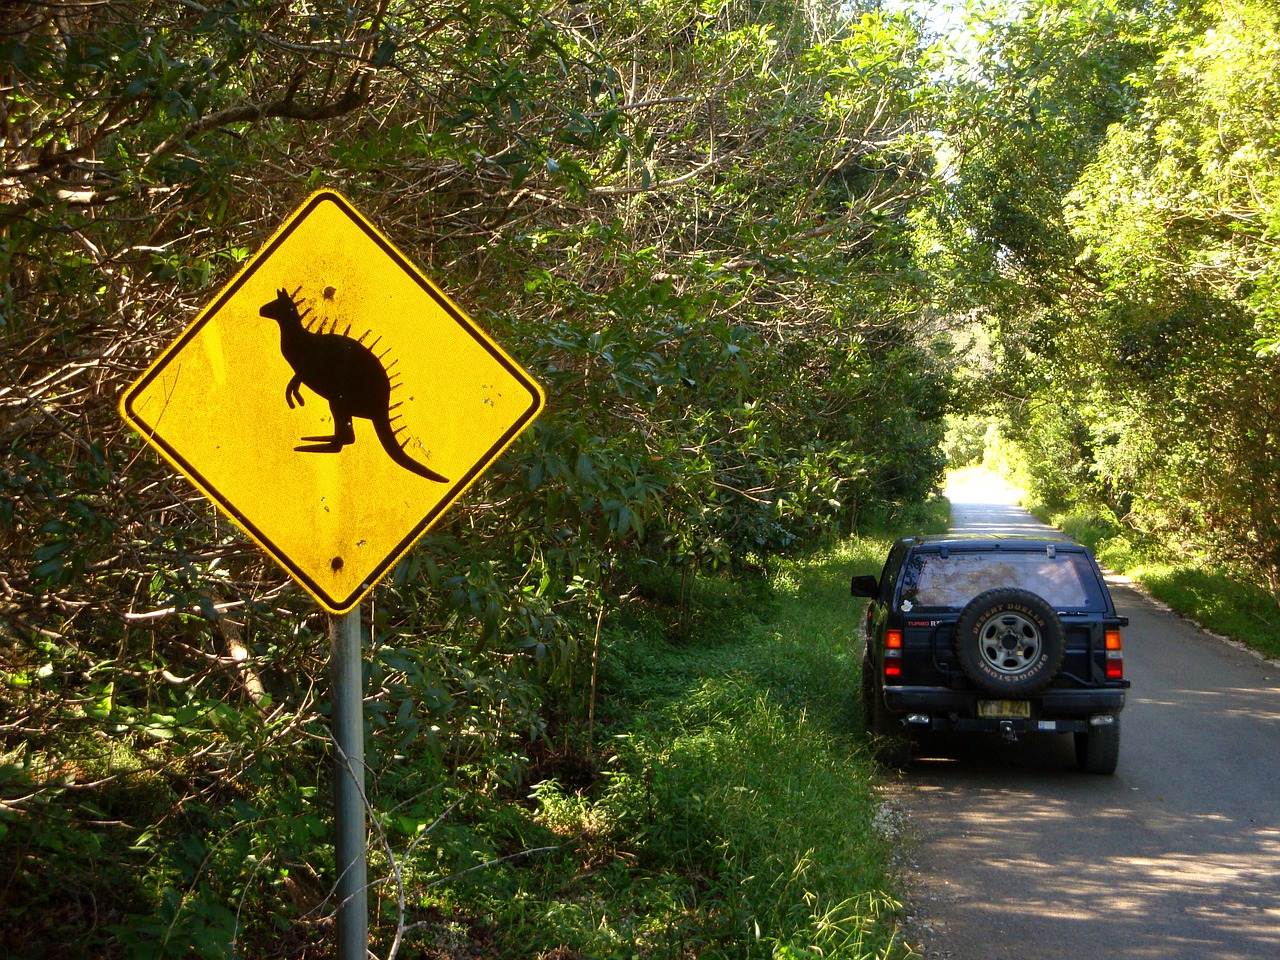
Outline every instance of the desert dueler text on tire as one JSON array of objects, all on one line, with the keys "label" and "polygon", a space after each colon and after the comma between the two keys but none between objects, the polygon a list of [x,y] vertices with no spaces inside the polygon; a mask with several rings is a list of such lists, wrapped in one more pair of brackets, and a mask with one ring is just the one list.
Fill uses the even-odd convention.
[{"label": "desert dueler text on tire", "polygon": [[1037,594],[1019,588],[999,588],[982,593],[969,602],[960,614],[955,633],[956,652],[962,671],[982,690],[1003,697],[1018,697],[1035,693],[1049,684],[1061,666],[1065,655],[1065,635],[1061,622],[1052,607]]}]

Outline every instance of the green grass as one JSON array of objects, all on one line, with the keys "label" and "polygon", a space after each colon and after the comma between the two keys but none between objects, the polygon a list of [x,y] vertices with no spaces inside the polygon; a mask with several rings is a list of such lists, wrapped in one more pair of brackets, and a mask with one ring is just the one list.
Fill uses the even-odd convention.
[{"label": "green grass", "polygon": [[1280,608],[1269,592],[1236,577],[1228,570],[1213,567],[1183,566],[1137,560],[1123,571],[1141,584],[1148,593],[1167,604],[1175,611],[1211,631],[1240,641],[1270,658],[1280,657]]},{"label": "green grass", "polygon": [[443,888],[434,908],[471,916],[484,931],[485,954],[497,957],[825,958],[832,960],[909,957],[910,951],[896,935],[900,910],[887,864],[892,846],[876,828],[878,770],[860,735],[862,721],[857,703],[860,623],[847,589],[851,573],[878,573],[889,543],[888,536],[855,540],[806,558],[786,562],[766,581],[708,578],[694,584],[690,602],[699,612],[693,633],[670,630],[673,612],[660,603],[647,604],[607,630],[601,697],[609,703],[610,730],[601,750],[602,774],[589,786],[549,780],[536,784],[522,844],[529,846],[565,843],[561,849]]}]

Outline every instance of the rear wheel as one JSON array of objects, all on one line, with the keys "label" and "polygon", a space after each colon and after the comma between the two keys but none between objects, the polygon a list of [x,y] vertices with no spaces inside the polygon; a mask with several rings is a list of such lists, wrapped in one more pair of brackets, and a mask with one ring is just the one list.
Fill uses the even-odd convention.
[{"label": "rear wheel", "polygon": [[864,653],[861,671],[861,704],[864,730],[869,734],[874,733],[873,726],[874,674],[874,666],[868,654]]},{"label": "rear wheel", "polygon": [[862,663],[862,704],[865,728],[870,736],[876,759],[885,766],[898,769],[908,766],[911,759],[911,744],[894,716],[885,705],[882,690],[876,682],[874,664],[867,654]]},{"label": "rear wheel", "polygon": [[1111,724],[1091,726],[1088,732],[1075,734],[1075,748],[1078,768],[1083,772],[1102,775],[1114,775],[1118,762],[1120,739],[1120,717],[1114,717]]}]

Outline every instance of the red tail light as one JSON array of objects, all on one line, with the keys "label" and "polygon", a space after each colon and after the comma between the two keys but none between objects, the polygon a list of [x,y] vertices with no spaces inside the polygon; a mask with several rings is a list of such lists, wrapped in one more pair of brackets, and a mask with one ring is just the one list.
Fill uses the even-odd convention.
[{"label": "red tail light", "polygon": [[1121,634],[1119,628],[1110,628],[1105,631],[1105,643],[1106,655],[1105,675],[1108,680],[1118,680],[1124,678],[1123,656]]},{"label": "red tail light", "polygon": [[902,674],[902,632],[898,630],[887,630],[885,636],[884,677],[889,678],[899,678]]}]

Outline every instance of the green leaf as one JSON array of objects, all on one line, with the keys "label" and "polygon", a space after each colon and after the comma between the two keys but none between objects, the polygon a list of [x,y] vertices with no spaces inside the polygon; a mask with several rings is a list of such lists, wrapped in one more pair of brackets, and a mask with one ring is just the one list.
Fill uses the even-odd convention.
[{"label": "green leaf", "polygon": [[378,68],[384,67],[392,61],[399,46],[393,38],[386,38],[379,46],[373,58],[373,65]]}]

